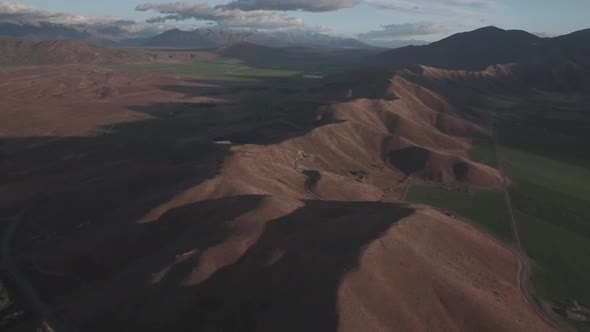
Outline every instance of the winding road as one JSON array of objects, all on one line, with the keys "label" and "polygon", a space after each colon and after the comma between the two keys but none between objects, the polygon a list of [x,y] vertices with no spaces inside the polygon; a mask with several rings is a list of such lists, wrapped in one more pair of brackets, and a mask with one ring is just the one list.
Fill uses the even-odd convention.
[{"label": "winding road", "polygon": [[519,260],[519,264],[518,281],[520,290],[522,295],[532,310],[550,326],[556,330],[561,331],[566,331],[570,329],[561,323],[548,315],[532,294],[533,287],[531,284],[531,267],[524,247],[522,243],[519,230],[518,219],[514,211],[511,197],[510,184],[505,174],[504,160],[503,160],[494,134],[493,137],[494,148],[498,165],[498,170],[502,179],[505,202],[507,207],[510,218],[511,231],[516,245],[516,250]]}]

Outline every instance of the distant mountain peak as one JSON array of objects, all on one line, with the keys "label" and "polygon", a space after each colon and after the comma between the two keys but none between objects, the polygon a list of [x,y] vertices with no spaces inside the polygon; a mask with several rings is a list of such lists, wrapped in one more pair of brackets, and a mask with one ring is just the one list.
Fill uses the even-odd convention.
[{"label": "distant mountain peak", "polygon": [[[528,32],[520,30],[506,30],[493,26],[490,26],[471,31],[458,33],[441,40],[425,46],[411,47],[406,47],[389,51],[380,55],[381,62],[396,67],[414,65],[418,64],[447,69],[485,70],[490,65],[517,63],[527,59],[541,59],[544,54],[544,59],[550,56],[554,59],[561,59],[566,46],[571,54],[577,54],[575,59],[583,59],[584,54],[579,53],[586,45],[590,45],[590,29],[587,34],[583,31],[568,35],[554,38],[542,38]],[[563,44],[561,48],[555,44],[559,43]],[[584,37],[585,33],[588,37]]]},{"label": "distant mountain peak", "polygon": [[443,44],[447,43],[462,44],[473,46],[473,43],[480,43],[483,45],[488,44],[492,42],[498,44],[503,44],[507,45],[515,43],[525,43],[541,39],[540,37],[522,30],[506,30],[493,26],[487,26],[476,30],[458,33],[434,43],[432,44]]},{"label": "distant mountain peak", "polygon": [[215,48],[233,44],[246,43],[274,47],[312,47],[335,48],[372,48],[356,39],[336,37],[316,32],[300,31],[276,31],[272,32],[250,31],[215,28],[200,28],[192,31],[183,31],[176,29],[167,31],[159,35],[154,37],[147,42],[145,46],[164,47],[197,48]]},{"label": "distant mountain peak", "polygon": [[506,30],[493,25],[489,25],[491,26],[487,26],[476,29],[470,32],[487,31],[508,31]]}]

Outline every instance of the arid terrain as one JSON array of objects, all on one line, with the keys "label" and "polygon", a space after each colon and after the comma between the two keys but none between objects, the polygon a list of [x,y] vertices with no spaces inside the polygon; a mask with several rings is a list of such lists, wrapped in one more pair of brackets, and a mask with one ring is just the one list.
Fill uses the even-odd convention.
[{"label": "arid terrain", "polygon": [[[541,86],[530,84],[530,70],[513,63],[494,64],[481,70],[441,69],[417,64],[374,68],[361,64],[361,54],[311,54],[316,59],[336,59],[346,70],[320,69],[301,64],[302,52],[271,50],[244,44],[215,52],[110,49],[73,42],[35,44],[4,41],[0,69],[0,210],[3,276],[20,318],[6,322],[7,331],[28,331],[37,326],[63,331],[547,331],[569,328],[565,319],[551,310],[555,294],[549,289],[537,294],[534,274],[544,254],[529,246],[531,235],[514,215],[531,210],[520,204],[527,196],[511,189],[520,182],[514,145],[508,144],[508,125],[528,121],[535,104],[562,111],[557,119],[589,124],[588,85],[582,80],[575,88],[561,84],[563,75],[557,64]],[[483,225],[471,215],[412,199],[420,188],[442,188],[450,193],[490,193],[517,205],[498,209],[511,216]],[[297,62],[299,69],[264,68],[251,53],[269,52]],[[497,163],[486,162],[473,154],[481,140],[499,144]],[[200,70],[202,62],[224,65],[221,73]],[[74,58],[61,62],[42,55],[66,53]],[[587,288],[577,293],[571,288],[563,294],[588,299]],[[508,241],[493,232],[505,228]],[[177,67],[196,62],[190,71]],[[541,122],[556,116],[548,110]],[[556,121],[550,132],[562,131]]]}]

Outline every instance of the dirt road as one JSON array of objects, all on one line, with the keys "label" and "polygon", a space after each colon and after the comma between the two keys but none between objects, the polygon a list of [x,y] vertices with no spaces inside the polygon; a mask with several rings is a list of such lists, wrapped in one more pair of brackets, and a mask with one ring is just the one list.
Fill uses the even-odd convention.
[{"label": "dirt road", "polygon": [[406,178],[408,179],[404,180],[407,182],[406,187],[400,199],[401,201],[405,201],[407,196],[409,192],[412,187],[413,183],[413,179],[411,175]]},{"label": "dirt road", "polygon": [[530,274],[531,268],[525,249],[522,243],[519,230],[518,219],[513,208],[510,190],[510,184],[505,174],[504,161],[498,148],[498,146],[494,137],[494,144],[497,162],[498,162],[498,169],[502,178],[505,201],[510,218],[511,231],[516,245],[516,248],[519,259],[519,267],[518,280],[520,291],[528,304],[546,323],[555,329],[563,331],[569,329],[548,315],[539,304],[532,294],[533,287],[531,284],[531,278]]}]

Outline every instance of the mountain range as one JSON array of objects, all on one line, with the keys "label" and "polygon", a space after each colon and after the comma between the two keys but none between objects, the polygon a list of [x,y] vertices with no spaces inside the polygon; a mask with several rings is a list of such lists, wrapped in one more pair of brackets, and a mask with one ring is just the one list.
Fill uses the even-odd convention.
[{"label": "mountain range", "polygon": [[94,27],[70,25],[58,24],[47,22],[40,22],[36,24],[0,23],[0,38],[9,38],[28,39],[38,41],[43,41],[69,39],[81,40],[104,45],[122,45],[133,46],[140,45],[146,41],[150,36],[138,35],[127,31],[118,27]]},{"label": "mountain range", "polygon": [[0,66],[5,65],[13,66],[24,65],[49,65],[72,64],[113,64],[133,62],[151,61],[151,57],[145,52],[140,52],[100,46],[78,40],[69,39],[65,40],[52,40],[40,41],[9,39],[0,40]]},{"label": "mountain range", "polygon": [[380,62],[388,65],[401,67],[418,64],[446,69],[483,70],[491,65],[512,63],[531,64],[542,62],[546,64],[562,62],[564,60],[571,60],[581,65],[589,64],[590,46],[590,29],[552,38],[542,38],[528,32],[519,30],[506,30],[491,26],[468,32],[459,33],[428,45],[420,46],[409,46],[391,50],[378,55]]},{"label": "mountain range", "polygon": [[184,31],[177,29],[167,31],[148,40],[144,45],[152,47],[195,48],[214,48],[237,43],[245,43],[256,44],[264,46],[281,47],[311,47],[334,48],[373,48],[355,39],[349,38],[341,38],[319,33],[302,31],[278,31],[274,32],[246,31],[212,28],[202,28],[191,31]]},{"label": "mountain range", "polygon": [[89,32],[76,29],[68,26],[46,22],[40,22],[38,25],[28,24],[0,23],[0,37],[23,38],[39,40],[71,39],[75,39],[88,40],[92,38],[92,36]]},{"label": "mountain range", "polygon": [[373,47],[352,38],[342,38],[320,33],[297,30],[298,31],[277,31],[271,32],[238,30],[215,28],[203,28],[190,31],[184,31],[177,29],[166,31],[158,35],[146,36],[136,36],[123,29],[117,27],[92,29],[85,27],[71,26],[46,22],[42,22],[37,25],[25,24],[4,23],[0,24],[0,38],[20,38],[38,40],[76,39],[104,45],[139,46],[177,48],[214,48],[236,43],[250,43],[264,46],[281,47],[315,47],[338,48],[371,48]]}]

